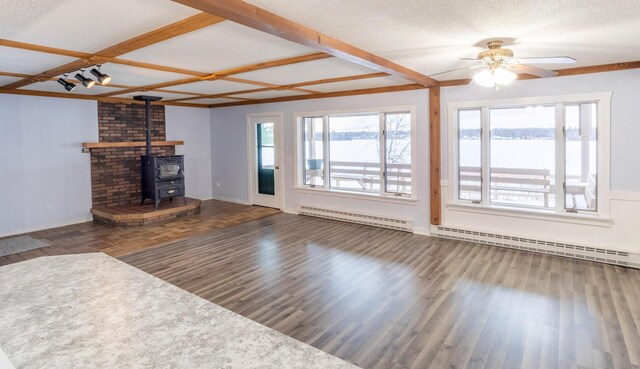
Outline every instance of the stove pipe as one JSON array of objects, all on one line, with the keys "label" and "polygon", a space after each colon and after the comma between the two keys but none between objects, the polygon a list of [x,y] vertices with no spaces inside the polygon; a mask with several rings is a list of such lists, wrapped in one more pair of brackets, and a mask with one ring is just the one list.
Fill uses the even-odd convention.
[{"label": "stove pipe", "polygon": [[151,143],[151,139],[150,116],[150,111],[151,101],[158,101],[162,99],[162,97],[154,96],[142,95],[138,95],[133,97],[135,101],[136,100],[141,101],[145,101],[145,122],[146,144],[146,156],[152,156]]}]

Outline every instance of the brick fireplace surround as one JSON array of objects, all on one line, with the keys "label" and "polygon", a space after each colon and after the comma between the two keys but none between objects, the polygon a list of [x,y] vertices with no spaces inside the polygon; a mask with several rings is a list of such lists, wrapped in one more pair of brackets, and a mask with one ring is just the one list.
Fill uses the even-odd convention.
[{"label": "brick fireplace surround", "polygon": [[[140,158],[146,151],[145,147],[118,147],[114,148],[91,148],[91,174],[93,207],[124,205],[140,202],[141,198]],[[145,141],[145,107],[141,104],[109,103],[98,102],[99,142],[116,142]],[[161,105],[151,105],[151,116],[152,141],[166,141],[165,120],[165,107]],[[174,155],[176,149],[172,146],[152,147],[153,154],[166,155]]]}]

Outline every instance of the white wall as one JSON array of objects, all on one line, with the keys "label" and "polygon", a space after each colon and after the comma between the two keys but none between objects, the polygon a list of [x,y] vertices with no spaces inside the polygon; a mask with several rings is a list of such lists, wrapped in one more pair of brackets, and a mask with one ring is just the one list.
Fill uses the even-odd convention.
[{"label": "white wall", "polygon": [[0,236],[20,233],[90,220],[91,197],[90,156],[81,152],[81,142],[98,141],[97,105],[95,101],[74,100],[0,94],[0,182],[2,186],[0,193]]},{"label": "white wall", "polygon": [[447,119],[447,102],[467,101],[584,93],[593,92],[612,91],[611,114],[611,224],[607,226],[590,226],[552,221],[526,219],[510,216],[489,215],[465,212],[443,207],[443,221],[446,225],[482,231],[506,233],[517,236],[539,238],[553,241],[574,243],[625,251],[640,252],[640,99],[640,70],[622,71],[545,79],[518,81],[497,91],[473,85],[443,88],[441,94],[442,128],[442,153],[443,205],[448,199],[448,191],[447,130],[450,123]]},{"label": "white wall", "polygon": [[[415,227],[421,230],[428,229],[428,165],[429,161],[428,142],[428,90],[416,90],[412,91],[322,99],[211,109],[212,181],[214,188],[214,198],[244,203],[248,202],[248,185],[246,123],[246,114],[253,113],[282,111],[284,115],[283,140],[284,160],[282,167],[284,174],[284,202],[285,210],[296,210],[300,204],[311,205],[391,216],[413,220]],[[417,147],[417,186],[419,202],[410,204],[389,203],[366,199],[342,198],[305,193],[294,190],[294,113],[299,112],[350,109],[363,109],[402,105],[416,105]],[[215,187],[218,181],[222,187]]]},{"label": "white wall", "polygon": [[[92,205],[91,192],[91,173],[90,154],[81,152],[81,142],[98,142],[98,127],[97,102],[82,100],[0,94],[0,181],[4,189],[0,192],[0,237],[92,220],[90,209]],[[212,197],[211,174],[210,109],[166,107],[166,130],[168,140],[185,140],[185,145],[176,147],[176,153],[185,155],[186,186],[187,196],[208,200]]]},{"label": "white wall", "polygon": [[186,196],[203,200],[212,198],[211,158],[212,158],[210,110],[208,109],[167,106],[165,110],[166,114],[166,130],[167,140],[183,140],[186,144],[176,146],[176,154],[185,155],[185,174]]}]

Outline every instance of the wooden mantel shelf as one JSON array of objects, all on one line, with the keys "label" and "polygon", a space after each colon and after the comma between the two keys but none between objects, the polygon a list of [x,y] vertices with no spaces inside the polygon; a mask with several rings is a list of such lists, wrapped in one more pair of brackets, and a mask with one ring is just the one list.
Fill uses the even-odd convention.
[{"label": "wooden mantel shelf", "polygon": [[[146,142],[142,141],[136,141],[134,142],[86,142],[82,143],[83,148],[89,148],[87,149],[98,148],[105,148],[128,147],[142,147],[146,146]],[[185,141],[155,141],[151,142],[152,146],[170,146],[183,145]]]}]

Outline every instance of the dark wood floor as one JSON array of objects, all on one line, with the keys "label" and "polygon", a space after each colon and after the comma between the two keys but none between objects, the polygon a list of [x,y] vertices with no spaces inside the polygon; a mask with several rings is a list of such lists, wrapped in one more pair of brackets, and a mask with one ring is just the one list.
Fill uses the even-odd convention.
[{"label": "dark wood floor", "polygon": [[182,288],[288,335],[365,368],[640,368],[640,270],[462,242],[432,238],[394,231],[301,216],[279,214],[123,256],[122,260]]},{"label": "dark wood floor", "polygon": [[30,233],[28,235],[46,242],[52,246],[31,251],[0,257],[0,266],[40,256],[89,252],[103,252],[113,256],[118,256],[183,238],[190,237],[239,224],[263,217],[279,213],[278,210],[262,207],[244,205],[213,200],[202,201],[200,214],[192,215],[167,222],[140,227],[114,228],[92,222],[88,222]]}]

